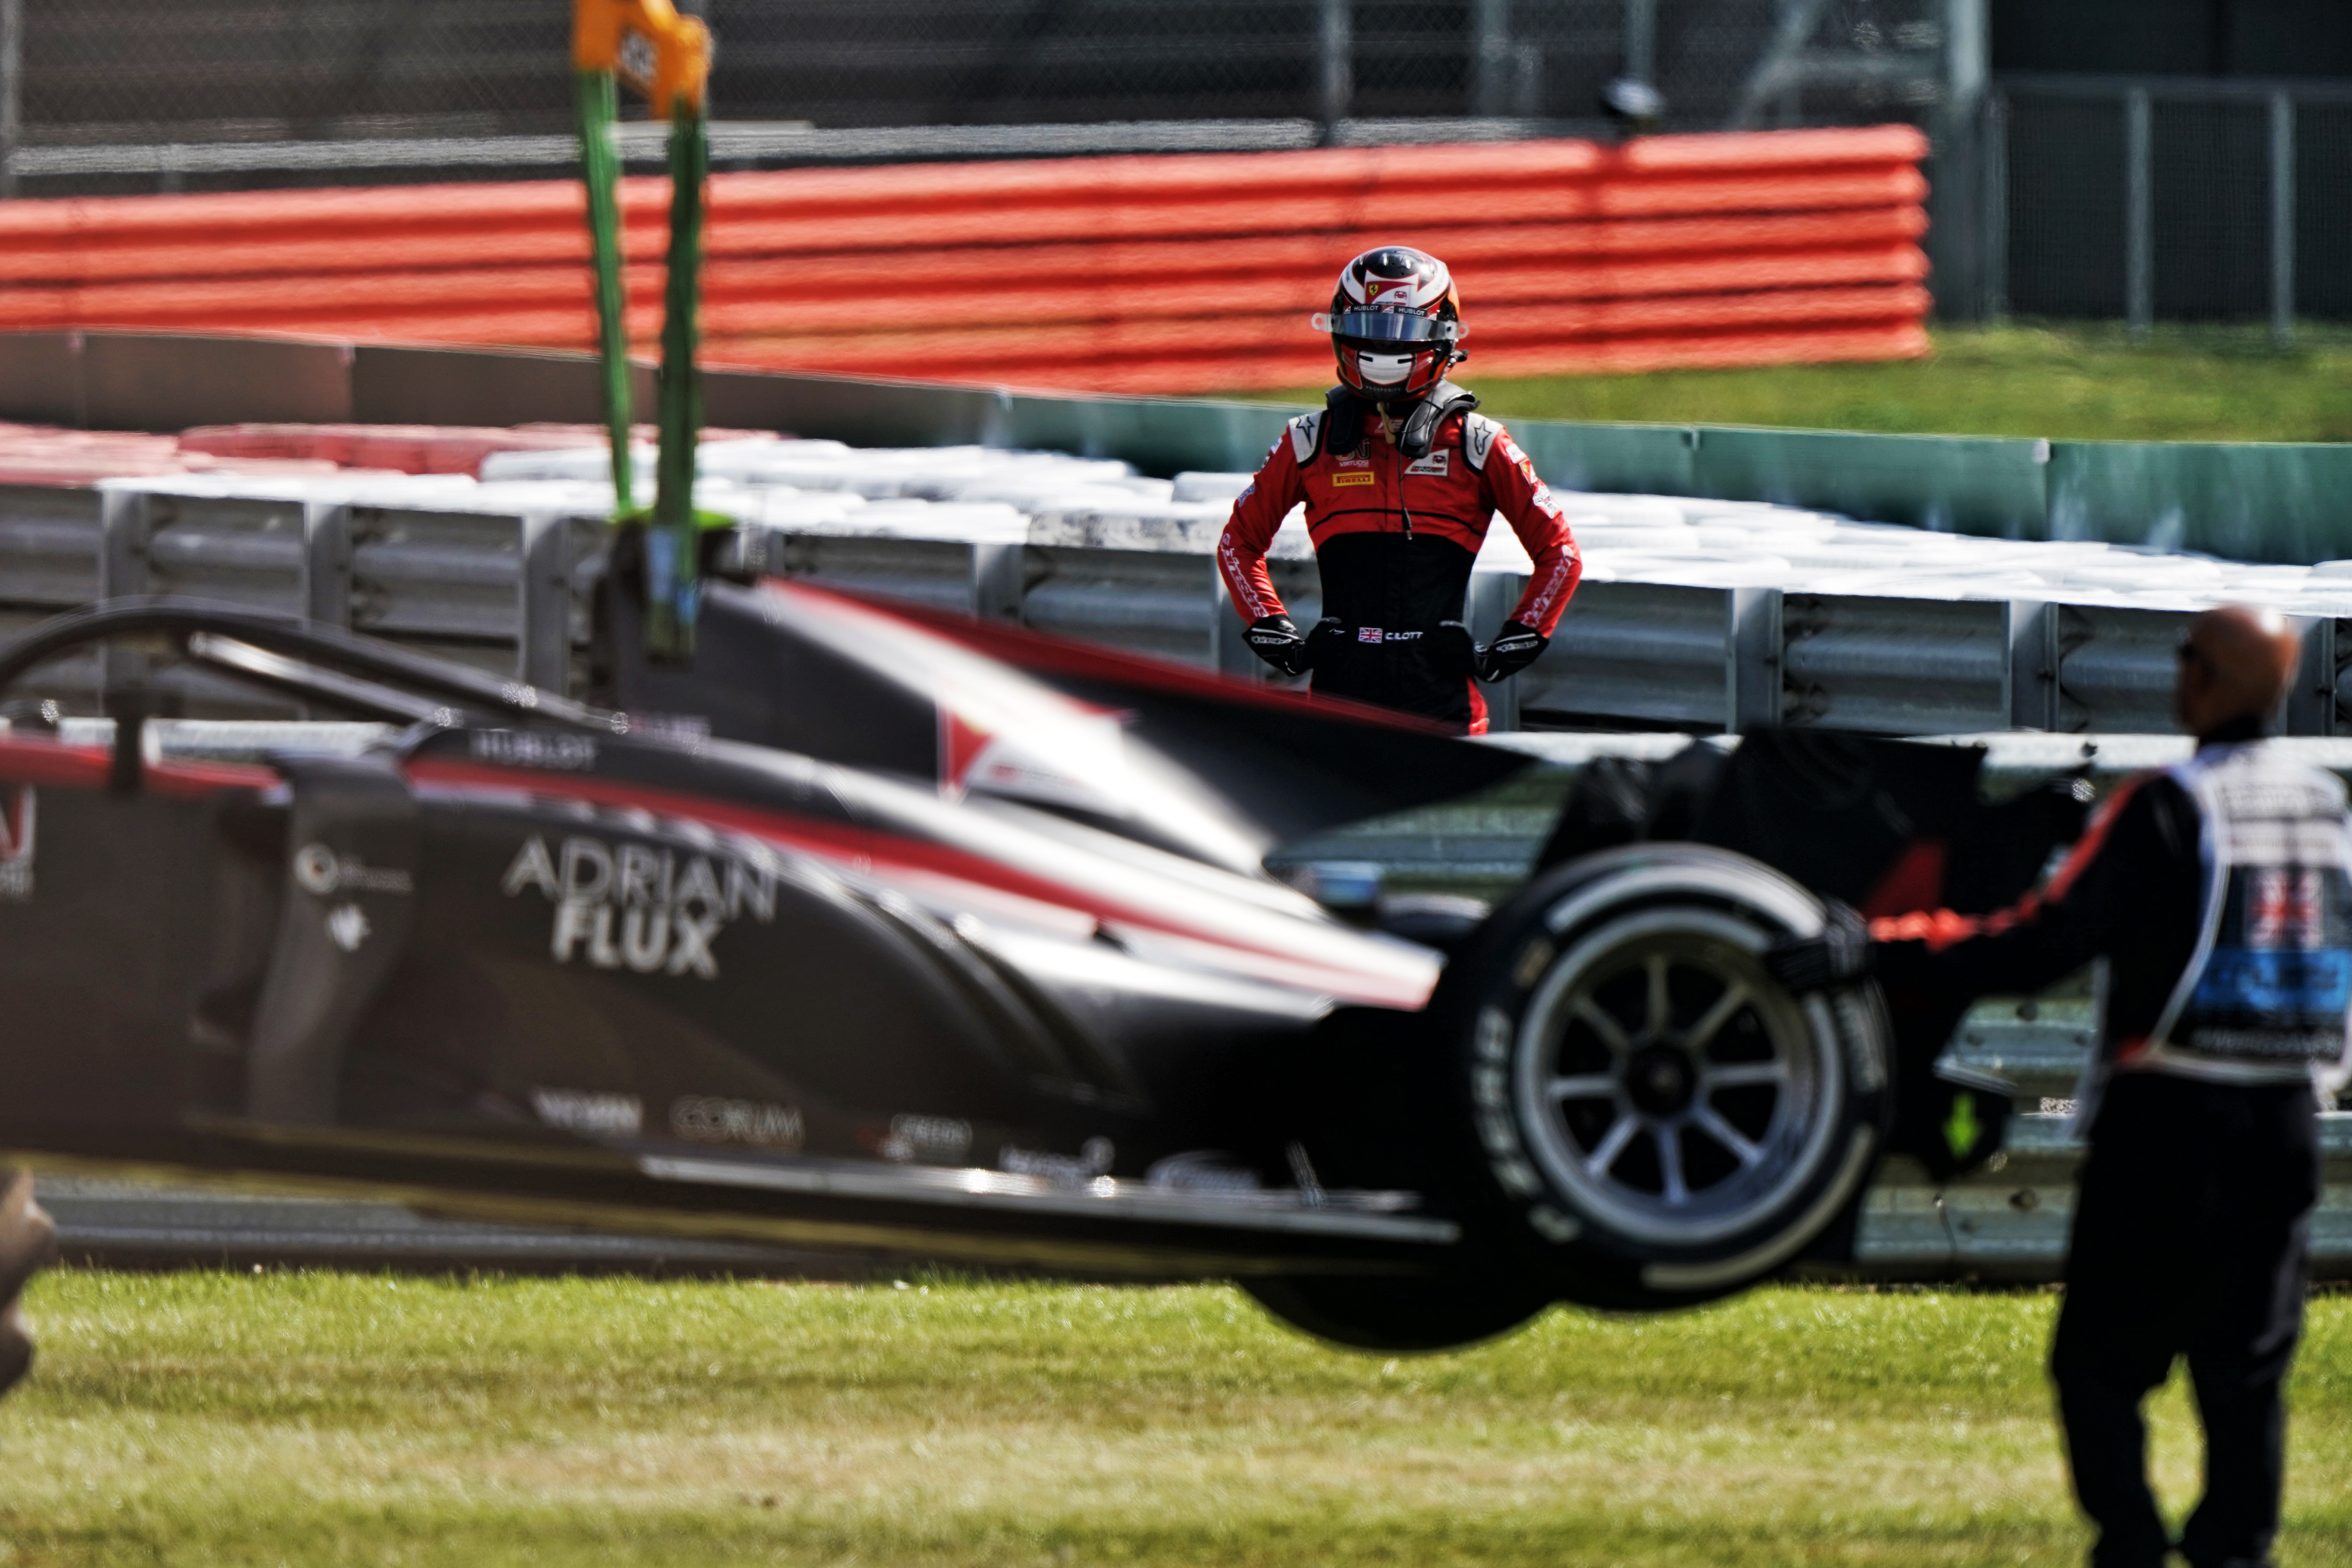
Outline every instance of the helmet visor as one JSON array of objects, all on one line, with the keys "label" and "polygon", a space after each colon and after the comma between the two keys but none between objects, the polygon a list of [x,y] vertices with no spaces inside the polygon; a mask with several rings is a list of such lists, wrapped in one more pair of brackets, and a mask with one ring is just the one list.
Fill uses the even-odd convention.
[{"label": "helmet visor", "polygon": [[1340,339],[1363,343],[1402,343],[1430,344],[1454,342],[1457,335],[1457,323],[1413,311],[1373,310],[1352,310],[1342,312],[1316,314],[1312,319],[1314,326]]}]

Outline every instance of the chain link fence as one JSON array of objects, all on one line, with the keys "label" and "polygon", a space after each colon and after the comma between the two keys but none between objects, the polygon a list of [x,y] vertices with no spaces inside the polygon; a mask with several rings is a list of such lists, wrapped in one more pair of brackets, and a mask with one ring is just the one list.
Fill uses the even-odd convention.
[{"label": "chain link fence", "polygon": [[2296,194],[2297,210],[2295,285],[2302,310],[2316,318],[2352,321],[2352,101],[2306,102],[2300,106],[2296,129]]},{"label": "chain link fence", "polygon": [[[1937,98],[1946,0],[702,0],[719,44],[712,90],[715,120],[737,129],[732,166],[837,158],[1307,143],[1599,132],[1602,87],[1625,73],[1653,82],[1665,96],[1665,129],[1714,130],[1730,123],[1843,123],[1916,117]],[[0,0],[0,31],[14,18],[13,93],[0,91],[0,142],[28,194],[268,183],[273,174],[331,178],[316,159],[255,149],[400,144],[360,163],[419,172],[530,164],[557,155],[570,123],[566,0]],[[886,137],[856,132],[921,128],[1061,128],[1061,136]],[[1151,138],[1116,126],[1187,127]]]},{"label": "chain link fence", "polygon": [[562,131],[570,125],[569,5],[547,0],[17,0],[22,8],[17,133],[23,144],[284,140]]},{"label": "chain link fence", "polygon": [[1991,311],[2054,317],[2121,318],[2144,330],[2155,321],[2266,321],[2284,341],[2297,319],[2352,319],[2352,87],[2167,79],[2012,78],[1999,83],[1986,117],[1995,171],[1988,184]]},{"label": "chain link fence", "polygon": [[[1939,134],[1937,229],[1938,288],[1947,313],[2227,321],[2352,316],[2352,89],[2178,79],[2005,77],[1985,99],[1979,143],[1971,88],[1954,98],[1971,0],[700,0],[720,44],[712,92],[721,168],[829,161],[1204,149],[1606,132],[1600,93],[1620,75],[1655,84],[1671,130],[1923,120]],[[556,173],[572,162],[567,0],[0,0],[0,183],[27,195]],[[649,126],[622,144],[633,164],[659,158],[659,136]]]}]

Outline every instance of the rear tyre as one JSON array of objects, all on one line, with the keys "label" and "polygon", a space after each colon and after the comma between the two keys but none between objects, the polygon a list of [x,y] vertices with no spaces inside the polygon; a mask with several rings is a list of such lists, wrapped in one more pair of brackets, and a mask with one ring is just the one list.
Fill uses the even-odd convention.
[{"label": "rear tyre", "polygon": [[1601,1308],[1649,1309],[1693,1303],[1735,1291],[1773,1272],[1839,1217],[1874,1165],[1888,1110],[1887,1023],[1872,984],[1796,998],[1770,980],[1760,959],[1772,942],[1821,930],[1822,907],[1804,888],[1748,858],[1698,845],[1643,844],[1586,857],[1538,878],[1496,914],[1448,975],[1435,1008],[1473,1140],[1460,1181],[1467,1205],[1565,1298]]},{"label": "rear tyre", "polygon": [[1429,1352],[1461,1347],[1509,1331],[1532,1319],[1551,1303],[1552,1291],[1521,1276],[1497,1271],[1444,1278],[1308,1276],[1244,1279],[1241,1287],[1276,1318],[1319,1339],[1351,1349],[1387,1353]]},{"label": "rear tyre", "polygon": [[0,1310],[0,1394],[4,1394],[26,1374],[33,1361],[33,1344],[17,1306],[13,1303]]}]

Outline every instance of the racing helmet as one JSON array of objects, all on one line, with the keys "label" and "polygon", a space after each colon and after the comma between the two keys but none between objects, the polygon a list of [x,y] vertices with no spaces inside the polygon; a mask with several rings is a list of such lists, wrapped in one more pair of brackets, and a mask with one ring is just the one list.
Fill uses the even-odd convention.
[{"label": "racing helmet", "polygon": [[1315,328],[1330,333],[1342,382],[1360,396],[1377,403],[1419,398],[1435,385],[1453,363],[1466,356],[1455,346],[1463,336],[1457,293],[1446,265],[1423,251],[1399,246],[1382,246],[1358,255],[1341,269],[1329,312],[1312,317]]}]

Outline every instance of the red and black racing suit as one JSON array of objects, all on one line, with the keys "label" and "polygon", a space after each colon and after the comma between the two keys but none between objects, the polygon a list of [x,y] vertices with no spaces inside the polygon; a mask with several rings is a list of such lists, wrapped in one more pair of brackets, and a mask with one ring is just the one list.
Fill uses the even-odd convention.
[{"label": "red and black racing suit", "polygon": [[1221,574],[1244,622],[1286,613],[1265,565],[1265,553],[1288,510],[1302,501],[1321,577],[1323,617],[1341,623],[1342,640],[1320,639],[1311,683],[1316,693],[1373,702],[1485,732],[1486,705],[1468,669],[1442,668],[1431,655],[1431,636],[1442,622],[1461,620],[1472,568],[1494,514],[1508,520],[1533,562],[1533,574],[1511,618],[1549,638],[1576,586],[1582,569],[1570,527],[1528,458],[1499,423],[1473,413],[1450,413],[1437,424],[1427,457],[1412,461],[1401,453],[1376,415],[1365,416],[1363,439],[1348,453],[1328,450],[1326,411],[1295,418],[1235,504],[1217,552]]}]

